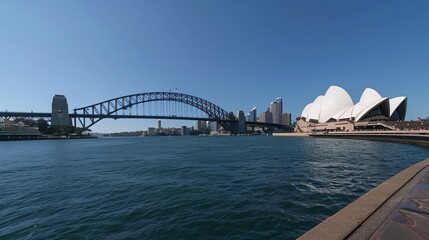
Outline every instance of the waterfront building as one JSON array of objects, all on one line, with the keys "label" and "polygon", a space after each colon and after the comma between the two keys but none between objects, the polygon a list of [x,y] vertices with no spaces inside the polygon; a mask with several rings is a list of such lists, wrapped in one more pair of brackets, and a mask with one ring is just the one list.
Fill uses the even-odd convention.
[{"label": "waterfront building", "polygon": [[424,117],[426,118],[421,117],[417,117],[416,120],[416,121],[421,122],[428,122],[429,121],[429,117]]},{"label": "waterfront building", "polygon": [[161,124],[161,120],[159,120],[157,121],[158,127],[158,129],[161,129],[162,128]]},{"label": "waterfront building", "polygon": [[250,114],[247,114],[246,117],[246,122],[249,122],[250,120]]},{"label": "waterfront building", "polygon": [[5,136],[40,136],[41,134],[38,128],[39,127],[34,127],[28,126],[21,122],[15,123],[11,122],[7,119],[3,121],[5,122],[0,122],[0,138],[4,137]]},{"label": "waterfront building", "polygon": [[290,127],[291,123],[291,113],[283,113],[281,119],[281,124],[284,125],[289,125]]},{"label": "waterfront building", "polygon": [[354,104],[349,94],[343,89],[337,86],[331,86],[324,95],[319,96],[311,103],[305,106],[300,117],[297,120],[297,131],[303,132],[318,131],[352,131],[356,129],[365,129],[369,127],[373,129],[383,126],[383,122],[392,121],[402,121],[405,119],[407,103],[407,97],[403,96],[390,99],[387,97],[382,97],[376,90],[367,87],[362,94],[359,102]]},{"label": "waterfront building", "polygon": [[182,126],[181,129],[181,134],[182,136],[186,135],[190,135],[191,129],[185,126]]},{"label": "waterfront building", "polygon": [[69,115],[68,105],[66,97],[63,95],[55,95],[53,98],[52,102],[51,123],[52,126],[67,126],[71,125],[71,121]]},{"label": "waterfront building", "polygon": [[271,114],[270,109],[266,109],[268,110],[265,112],[260,113],[259,120],[259,122],[266,123],[272,123],[273,121],[272,112]]},{"label": "waterfront building", "polygon": [[154,130],[157,130],[153,127],[149,127],[147,133],[148,131],[148,135],[150,136],[154,136],[156,131]]},{"label": "waterfront building", "polygon": [[[174,136],[182,135],[182,128],[164,128],[158,129],[160,128],[149,127],[146,134],[144,135],[151,136],[167,136],[176,135]],[[188,129],[190,133],[190,129],[188,127]],[[186,131],[185,132],[186,134]]]}]

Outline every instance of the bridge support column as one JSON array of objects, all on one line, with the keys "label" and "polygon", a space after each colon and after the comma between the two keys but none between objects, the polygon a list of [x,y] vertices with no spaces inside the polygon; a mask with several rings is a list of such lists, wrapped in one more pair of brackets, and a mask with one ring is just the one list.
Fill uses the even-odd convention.
[{"label": "bridge support column", "polygon": [[69,116],[69,113],[67,100],[65,96],[63,95],[56,95],[53,97],[52,106],[51,125],[54,126],[59,126],[57,125],[66,126],[70,126],[71,124],[71,120]]}]

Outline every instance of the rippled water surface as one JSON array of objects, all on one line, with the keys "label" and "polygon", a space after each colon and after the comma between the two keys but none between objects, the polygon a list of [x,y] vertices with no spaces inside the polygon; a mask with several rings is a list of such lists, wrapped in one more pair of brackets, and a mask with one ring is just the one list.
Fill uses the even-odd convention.
[{"label": "rippled water surface", "polygon": [[429,149],[405,144],[348,140],[301,138],[259,137],[160,137],[81,140],[0,142],[0,239],[122,239],[126,238],[147,239],[294,239],[383,181],[414,163],[429,157]]}]

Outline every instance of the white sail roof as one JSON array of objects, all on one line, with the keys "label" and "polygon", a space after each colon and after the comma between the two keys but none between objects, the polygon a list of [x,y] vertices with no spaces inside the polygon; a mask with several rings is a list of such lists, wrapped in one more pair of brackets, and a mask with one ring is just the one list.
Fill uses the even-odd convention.
[{"label": "white sail roof", "polygon": [[336,86],[330,86],[325,94],[325,95],[320,114],[319,121],[319,122],[323,123],[328,121],[331,117],[337,113],[342,110],[353,106],[353,102],[350,96],[343,88]]},{"label": "white sail roof", "polygon": [[[303,117],[308,121],[315,120],[320,123],[324,123],[332,119],[337,120],[351,120],[358,121],[363,118],[366,119],[367,114],[377,107],[380,107],[380,117],[390,118],[397,110],[401,119],[405,117],[406,105],[406,97],[399,97],[388,100],[388,97],[383,97],[375,90],[371,88],[366,88],[362,94],[359,101],[355,106],[349,94],[343,89],[337,86],[330,86],[324,96],[318,96],[313,103],[306,105],[301,115]],[[390,112],[390,116],[387,116]]]},{"label": "white sail roof", "polygon": [[334,119],[337,120],[341,119],[342,116],[347,114],[345,113],[354,107],[350,107],[345,109],[344,109],[333,115],[330,119]]},{"label": "white sail roof", "polygon": [[373,89],[369,88],[366,88],[362,94],[360,100],[358,104],[363,104],[361,105],[367,106],[371,105],[375,102],[378,101],[383,98],[382,97],[378,92]]},{"label": "white sail roof", "polygon": [[309,112],[308,119],[309,120],[319,120],[319,116],[321,111],[322,105],[324,101],[324,96],[318,96],[315,100],[311,106],[311,108]]},{"label": "white sail roof", "polygon": [[340,115],[338,119],[351,119],[354,108],[354,106],[352,106],[348,108],[343,112],[344,113]]},{"label": "white sail roof", "polygon": [[363,110],[358,114],[356,115],[355,120],[356,121],[358,121],[362,119],[362,117],[363,117],[373,109],[384,102],[385,101],[389,99],[386,97],[381,99],[377,101],[376,101],[369,105]]},{"label": "white sail roof", "polygon": [[390,108],[390,113],[389,117],[393,116],[392,115],[403,102],[406,101],[407,97],[401,96],[403,97],[397,97],[390,99],[389,98]]},{"label": "white sail roof", "polygon": [[309,112],[311,108],[312,104],[312,103],[308,104],[304,107],[304,108],[302,112],[301,117],[303,117],[307,119],[308,119]]}]

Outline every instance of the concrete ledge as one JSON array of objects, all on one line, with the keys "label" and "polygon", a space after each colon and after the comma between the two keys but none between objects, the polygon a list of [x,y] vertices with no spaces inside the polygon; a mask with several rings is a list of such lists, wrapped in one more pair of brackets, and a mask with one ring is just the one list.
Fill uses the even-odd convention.
[{"label": "concrete ledge", "polygon": [[368,219],[388,201],[396,193],[414,178],[418,175],[425,174],[429,171],[429,159],[426,159],[404,170],[391,178],[387,180],[358,199],[321,223],[300,237],[301,240],[308,239],[345,239],[349,237]]},{"label": "concrete ledge", "polygon": [[379,133],[375,134],[371,134],[349,133],[337,133],[333,134],[310,134],[309,136],[313,137],[324,138],[332,138],[347,139],[368,140],[379,141],[396,142],[400,143],[413,144],[422,146],[429,147],[429,135],[405,134],[383,134]]}]

